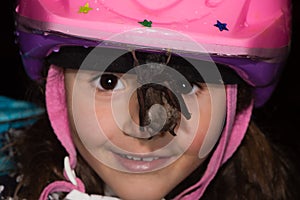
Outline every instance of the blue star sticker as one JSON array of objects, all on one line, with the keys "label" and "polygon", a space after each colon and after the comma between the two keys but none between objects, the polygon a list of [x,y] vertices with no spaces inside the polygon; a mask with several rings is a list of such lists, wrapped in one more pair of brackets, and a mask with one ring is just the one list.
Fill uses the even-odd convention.
[{"label": "blue star sticker", "polygon": [[220,31],[226,30],[229,31],[227,27],[226,28],[227,24],[226,23],[222,23],[218,20],[217,19],[217,24],[214,24],[214,26],[218,27]]}]

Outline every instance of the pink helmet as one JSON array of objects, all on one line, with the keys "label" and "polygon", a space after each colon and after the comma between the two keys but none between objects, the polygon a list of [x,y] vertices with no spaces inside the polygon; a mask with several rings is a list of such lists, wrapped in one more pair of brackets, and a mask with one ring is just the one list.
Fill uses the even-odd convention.
[{"label": "pink helmet", "polygon": [[[17,13],[18,31],[22,57],[27,73],[34,79],[38,79],[44,57],[61,45],[73,45],[92,46],[97,45],[100,41],[107,40],[117,34],[146,26],[144,31],[150,31],[155,28],[167,29],[182,33],[186,35],[196,42],[201,44],[211,56],[214,61],[228,65],[236,71],[246,82],[255,87],[255,106],[260,106],[266,102],[276,84],[282,64],[288,52],[290,41],[290,0],[279,0],[275,2],[271,0],[260,1],[256,0],[231,1],[227,0],[194,0],[188,1],[180,0],[162,1],[154,0],[150,1],[144,0],[128,0],[120,2],[115,0],[88,1],[79,0],[75,1],[65,0],[21,0],[16,8]],[[141,42],[137,40],[133,42],[137,45]],[[161,35],[157,35],[158,39],[162,40]],[[167,34],[168,38],[172,41],[172,37]]]},{"label": "pink helmet", "polygon": [[[169,30],[183,34],[195,42],[201,44],[214,62],[226,65],[232,69],[244,80],[254,88],[254,102],[256,106],[261,106],[267,101],[278,81],[283,64],[288,53],[290,42],[290,27],[291,15],[290,10],[291,4],[289,0],[197,0],[171,0],[167,1],[155,0],[90,0],[19,0],[16,10],[17,14],[17,34],[23,62],[28,75],[35,80],[40,79],[45,57],[62,46],[74,45],[79,46],[97,46],[103,41],[109,41],[113,36],[134,30],[135,39],[124,41],[133,45],[138,45],[162,48],[169,42],[178,42],[176,48],[185,52],[191,52],[191,58],[195,55],[192,50],[173,34]],[[219,163],[224,163],[232,154],[239,144],[246,129],[246,125],[241,128],[231,128],[236,134],[224,140],[224,144],[231,144],[231,148],[217,151],[225,153],[224,159]],[[62,133],[56,133],[73,160],[72,155],[75,151],[69,136],[65,137]],[[156,40],[165,42],[151,43],[143,40],[156,30],[162,31],[158,34],[151,34]],[[249,111],[245,116],[236,117],[246,124],[250,117]],[[57,122],[54,129],[59,129]],[[55,113],[55,109],[51,109],[51,113]],[[112,42],[125,43],[117,40]],[[221,157],[216,155],[216,160]]]}]

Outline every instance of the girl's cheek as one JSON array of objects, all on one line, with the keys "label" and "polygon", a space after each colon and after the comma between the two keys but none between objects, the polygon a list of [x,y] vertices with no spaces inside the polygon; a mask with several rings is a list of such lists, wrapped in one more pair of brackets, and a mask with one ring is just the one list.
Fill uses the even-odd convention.
[{"label": "girl's cheek", "polygon": [[198,127],[197,125],[197,130],[193,139],[193,140],[190,145],[186,152],[186,154],[194,155],[198,156],[198,154],[202,146],[204,139],[207,134],[207,132],[210,120],[208,119],[210,119],[209,114],[208,116],[201,118],[199,118]]},{"label": "girl's cheek", "polygon": [[222,133],[226,117],[226,93],[225,89],[223,85],[211,85],[209,88],[209,94],[203,95],[198,100],[200,110],[200,114],[198,127],[196,136],[190,148],[193,153],[198,152],[198,157],[202,159],[206,157],[213,149]]},{"label": "girl's cheek", "polygon": [[103,137],[107,140],[111,140],[114,135],[119,131],[119,129],[115,122],[113,114],[110,105],[106,105],[108,106],[99,106],[95,109],[96,111],[97,124],[99,131]]},{"label": "girl's cheek", "polygon": [[[109,97],[100,99],[96,89],[90,86],[86,81],[81,80],[88,80],[87,78],[73,75],[73,77],[70,75],[66,76],[67,98],[68,106],[69,118],[72,125],[72,130],[76,136],[83,144],[86,148],[91,149],[99,148],[113,135],[115,127],[112,119],[113,119],[111,111],[111,105]],[[78,79],[76,82],[76,78]]]},{"label": "girl's cheek", "polygon": [[103,104],[98,105],[94,100],[92,101],[87,100],[86,98],[74,97],[72,100],[72,106],[70,114],[71,115],[73,131],[75,132],[79,139],[87,149],[92,149],[101,147],[112,135],[114,131],[112,130],[114,126],[113,125],[111,113],[109,105]]}]

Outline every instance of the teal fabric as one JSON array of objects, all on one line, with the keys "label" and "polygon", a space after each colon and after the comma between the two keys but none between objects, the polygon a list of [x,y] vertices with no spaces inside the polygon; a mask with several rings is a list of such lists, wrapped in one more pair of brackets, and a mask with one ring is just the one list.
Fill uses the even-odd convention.
[{"label": "teal fabric", "polygon": [[[44,109],[38,107],[34,104],[30,102],[9,98],[4,96],[0,96],[0,150],[7,144],[9,139],[6,133],[10,130],[19,129],[31,125],[36,121],[38,116],[44,112]],[[0,151],[0,176],[8,173],[14,168],[14,164],[10,157],[10,153],[8,148],[6,151]]]}]

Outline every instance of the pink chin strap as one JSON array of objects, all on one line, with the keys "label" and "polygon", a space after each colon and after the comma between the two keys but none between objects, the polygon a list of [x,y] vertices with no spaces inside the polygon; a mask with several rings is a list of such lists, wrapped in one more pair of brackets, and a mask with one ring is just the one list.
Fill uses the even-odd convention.
[{"label": "pink chin strap", "polygon": [[220,167],[230,158],[237,149],[243,139],[248,127],[252,113],[253,105],[253,100],[247,108],[240,112],[241,113],[236,114],[237,94],[237,89],[236,85],[226,85],[226,109],[227,107],[226,116],[226,124],[221,135],[218,145],[211,158],[209,162],[206,170],[203,176],[199,182],[187,189],[177,196],[174,200],[191,200],[200,199],[211,181],[215,176]]},{"label": "pink chin strap", "polygon": [[[55,66],[51,66],[48,73],[46,88],[46,103],[48,115],[55,133],[63,146],[69,155],[69,164],[65,165],[64,175],[68,181],[56,181],[48,185],[43,191],[40,197],[40,200],[46,200],[51,193],[56,192],[69,192],[73,190],[77,190],[81,192],[85,192],[84,186],[81,180],[75,177],[77,176],[69,171],[74,169],[76,165],[76,151],[73,143],[69,126],[64,83],[64,74],[63,69]],[[217,147],[210,160],[206,170],[199,182],[184,191],[175,198],[177,200],[192,200],[200,198],[211,181],[215,176],[220,166],[226,162],[234,153],[240,144],[245,134],[252,114],[253,102],[251,104],[247,109],[236,115],[237,89],[236,85],[226,85],[227,107],[227,113],[226,124]]]},{"label": "pink chin strap", "polygon": [[51,66],[48,72],[46,87],[46,102],[47,112],[54,132],[64,148],[65,148],[69,156],[67,159],[67,167],[71,169],[66,169],[66,158],[65,163],[64,176],[69,181],[56,181],[50,184],[45,188],[40,196],[39,200],[47,200],[50,194],[56,192],[70,192],[75,189],[84,192],[85,190],[84,185],[80,179],[76,178],[75,174],[73,174],[73,181],[70,175],[70,170],[75,169],[76,163],[76,152],[75,147],[72,140],[71,132],[69,126],[68,116],[66,102],[65,90],[64,77],[64,73],[62,68]]}]

